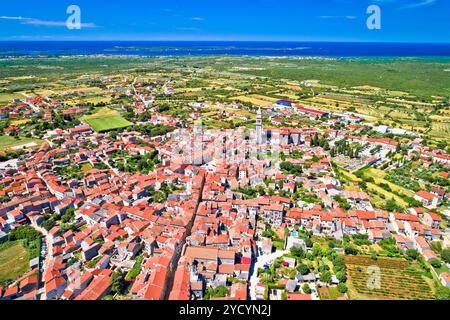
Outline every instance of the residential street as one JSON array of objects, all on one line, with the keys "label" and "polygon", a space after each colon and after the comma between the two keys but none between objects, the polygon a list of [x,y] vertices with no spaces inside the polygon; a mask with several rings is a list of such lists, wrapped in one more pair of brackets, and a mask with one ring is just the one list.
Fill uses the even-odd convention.
[{"label": "residential street", "polygon": [[[44,273],[48,264],[52,257],[53,239],[53,237],[49,234],[47,230],[41,227],[40,227],[33,224],[31,226],[38,231],[44,235],[46,240],[46,254],[43,261],[42,266]],[[41,293],[41,300],[46,300],[45,292],[42,287],[41,289],[40,287],[39,293]],[[43,272],[39,272],[42,279],[43,276]],[[41,255],[41,259],[43,258]],[[40,270],[41,266],[39,266]]]},{"label": "residential street", "polygon": [[273,261],[278,258],[289,252],[287,251],[276,251],[269,255],[266,255],[258,256],[257,260],[254,265],[253,270],[253,272],[250,279],[250,299],[252,300],[256,300],[256,287],[259,282],[259,277],[257,276],[257,272],[259,268],[263,268],[264,265],[271,261]]}]

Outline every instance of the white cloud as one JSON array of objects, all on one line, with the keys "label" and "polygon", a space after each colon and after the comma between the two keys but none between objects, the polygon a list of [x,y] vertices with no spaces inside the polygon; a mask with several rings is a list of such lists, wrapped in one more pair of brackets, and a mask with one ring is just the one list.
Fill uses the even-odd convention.
[{"label": "white cloud", "polygon": [[0,16],[0,19],[9,20],[33,20],[30,18],[26,18],[19,16]]},{"label": "white cloud", "polygon": [[194,17],[192,18],[191,19],[191,20],[198,21],[202,21],[205,19],[201,17]]},{"label": "white cloud", "polygon": [[405,5],[399,8],[400,10],[405,9],[412,9],[417,8],[434,5],[437,1],[438,0],[422,0],[420,1],[416,1],[412,3],[408,4]]},{"label": "white cloud", "polygon": [[201,31],[201,29],[193,27],[179,27],[175,29],[178,29],[176,30],[183,31],[189,31],[194,32]]},{"label": "white cloud", "polygon": [[[0,16],[0,19],[7,20],[12,20],[21,21],[21,24],[28,25],[40,26],[55,27],[66,27],[66,21],[56,21],[44,20],[32,18],[17,16],[18,17],[12,16]],[[93,23],[81,23],[81,27],[84,28],[93,28],[98,27]]]},{"label": "white cloud", "polygon": [[349,16],[351,15],[345,16],[337,16],[327,15],[323,15],[318,17],[321,19],[343,19],[354,20],[358,18],[355,16]]}]

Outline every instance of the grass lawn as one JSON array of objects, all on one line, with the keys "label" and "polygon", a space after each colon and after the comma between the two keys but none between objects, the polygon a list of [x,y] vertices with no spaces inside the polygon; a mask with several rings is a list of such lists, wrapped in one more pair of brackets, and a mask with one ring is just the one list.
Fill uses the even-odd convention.
[{"label": "grass lawn", "polygon": [[338,167],[336,171],[340,173],[343,178],[349,182],[359,182],[362,180],[357,177],[357,176],[352,173],[351,173],[340,167]]},{"label": "grass lawn", "polygon": [[85,164],[83,164],[81,168],[82,172],[86,172],[92,170],[93,168],[91,164],[87,163]]},{"label": "grass lawn", "polygon": [[282,241],[273,241],[273,243],[274,247],[278,250],[284,250],[284,242]]},{"label": "grass lawn", "polygon": [[24,146],[31,143],[35,143],[36,145],[40,145],[42,142],[42,140],[31,138],[20,137],[20,139],[15,139],[14,137],[6,136],[0,136],[0,150],[8,149],[11,148],[15,147]]},{"label": "grass lawn", "polygon": [[14,242],[10,243],[6,243],[0,246],[0,283],[16,280],[16,279],[29,270],[29,259],[28,252],[20,242]]},{"label": "grass lawn", "polygon": [[449,272],[449,269],[445,263],[442,263],[441,267],[439,268],[434,268],[434,269],[438,275],[439,275],[444,272]]},{"label": "grass lawn", "polygon": [[14,120],[10,122],[11,126],[18,126],[28,123],[32,121],[31,119],[22,119],[18,120]]},{"label": "grass lawn", "polygon": [[99,108],[95,114],[83,116],[81,120],[87,123],[92,126],[95,131],[99,132],[103,132],[116,129],[123,128],[130,126],[132,123],[123,118],[118,112],[109,108],[103,107],[104,108]]},{"label": "grass lawn", "polygon": [[336,287],[322,287],[318,289],[318,292],[320,296],[321,300],[336,300],[344,295],[338,291]]},{"label": "grass lawn", "polygon": [[12,101],[13,99],[17,98],[21,98],[22,96],[18,93],[14,94],[8,93],[0,93],[0,103],[8,103]]}]

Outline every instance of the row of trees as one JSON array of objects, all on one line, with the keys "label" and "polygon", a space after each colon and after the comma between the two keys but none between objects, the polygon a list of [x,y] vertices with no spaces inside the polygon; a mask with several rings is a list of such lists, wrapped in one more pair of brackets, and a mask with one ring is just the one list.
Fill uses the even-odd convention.
[{"label": "row of trees", "polygon": [[319,137],[318,133],[316,132],[314,136],[312,138],[310,143],[312,147],[321,147],[325,150],[330,150],[330,147],[328,141],[328,134],[322,135],[324,136]]},{"label": "row of trees", "polygon": [[303,173],[303,169],[301,165],[297,165],[290,162],[283,162],[280,164],[280,168],[282,172],[286,174],[290,174],[294,175],[299,176]]},{"label": "row of trees", "polygon": [[333,158],[337,155],[343,155],[347,156],[351,158],[359,158],[359,155],[362,148],[362,146],[358,144],[350,144],[347,139],[342,139],[342,140],[335,142],[335,146],[330,150],[330,154]]},{"label": "row of trees", "polygon": [[40,244],[41,234],[36,230],[30,226],[24,225],[25,226],[20,226],[14,229],[9,233],[8,238],[9,241],[21,241],[24,246],[27,250],[29,254],[29,258],[32,259],[38,257],[40,253]]}]

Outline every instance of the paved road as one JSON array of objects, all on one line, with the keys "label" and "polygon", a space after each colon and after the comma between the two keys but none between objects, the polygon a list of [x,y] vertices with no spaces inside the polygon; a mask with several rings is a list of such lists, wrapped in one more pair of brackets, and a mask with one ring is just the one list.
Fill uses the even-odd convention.
[{"label": "paved road", "polygon": [[270,255],[266,255],[258,256],[257,260],[253,267],[253,273],[250,279],[250,299],[252,300],[256,300],[256,289],[257,285],[259,282],[259,277],[257,276],[257,272],[259,268],[261,268],[270,261],[273,261],[283,255],[288,253],[288,251],[278,251],[278,250]]},{"label": "paved road", "polygon": [[46,141],[49,145],[52,149],[54,146],[54,145],[50,140],[46,139],[43,140]]},{"label": "paved road", "polygon": [[[53,237],[49,234],[47,230],[41,227],[32,224],[31,226],[38,231],[44,235],[46,239],[46,256],[44,257],[43,266],[44,272],[47,267],[50,260],[51,260],[52,256],[53,241],[54,241]],[[42,295],[40,297],[41,299],[42,300],[46,300],[46,296],[43,287],[41,287],[38,292]],[[43,274],[43,273],[40,272],[42,278]]]},{"label": "paved road", "polygon": [[312,292],[311,293],[312,300],[320,300],[320,298],[317,291],[317,287],[315,283],[309,285]]},{"label": "paved road", "polygon": [[53,238],[48,232],[47,230],[41,227],[34,225],[32,225],[32,227],[44,235],[46,239],[46,247],[47,247],[45,259],[44,264],[51,260],[52,255],[53,239]]},{"label": "paved road", "polygon": [[[120,178],[122,177],[121,173],[118,169],[111,166],[107,160],[101,157],[100,156],[100,160],[111,170],[112,170],[115,175]],[[125,161],[125,166],[126,164],[126,159]]]},{"label": "paved road", "polygon": [[33,104],[34,103],[29,102],[25,99],[23,100],[21,100],[21,102],[27,105],[31,108],[32,108],[34,112],[39,112],[41,111],[40,108]]}]

